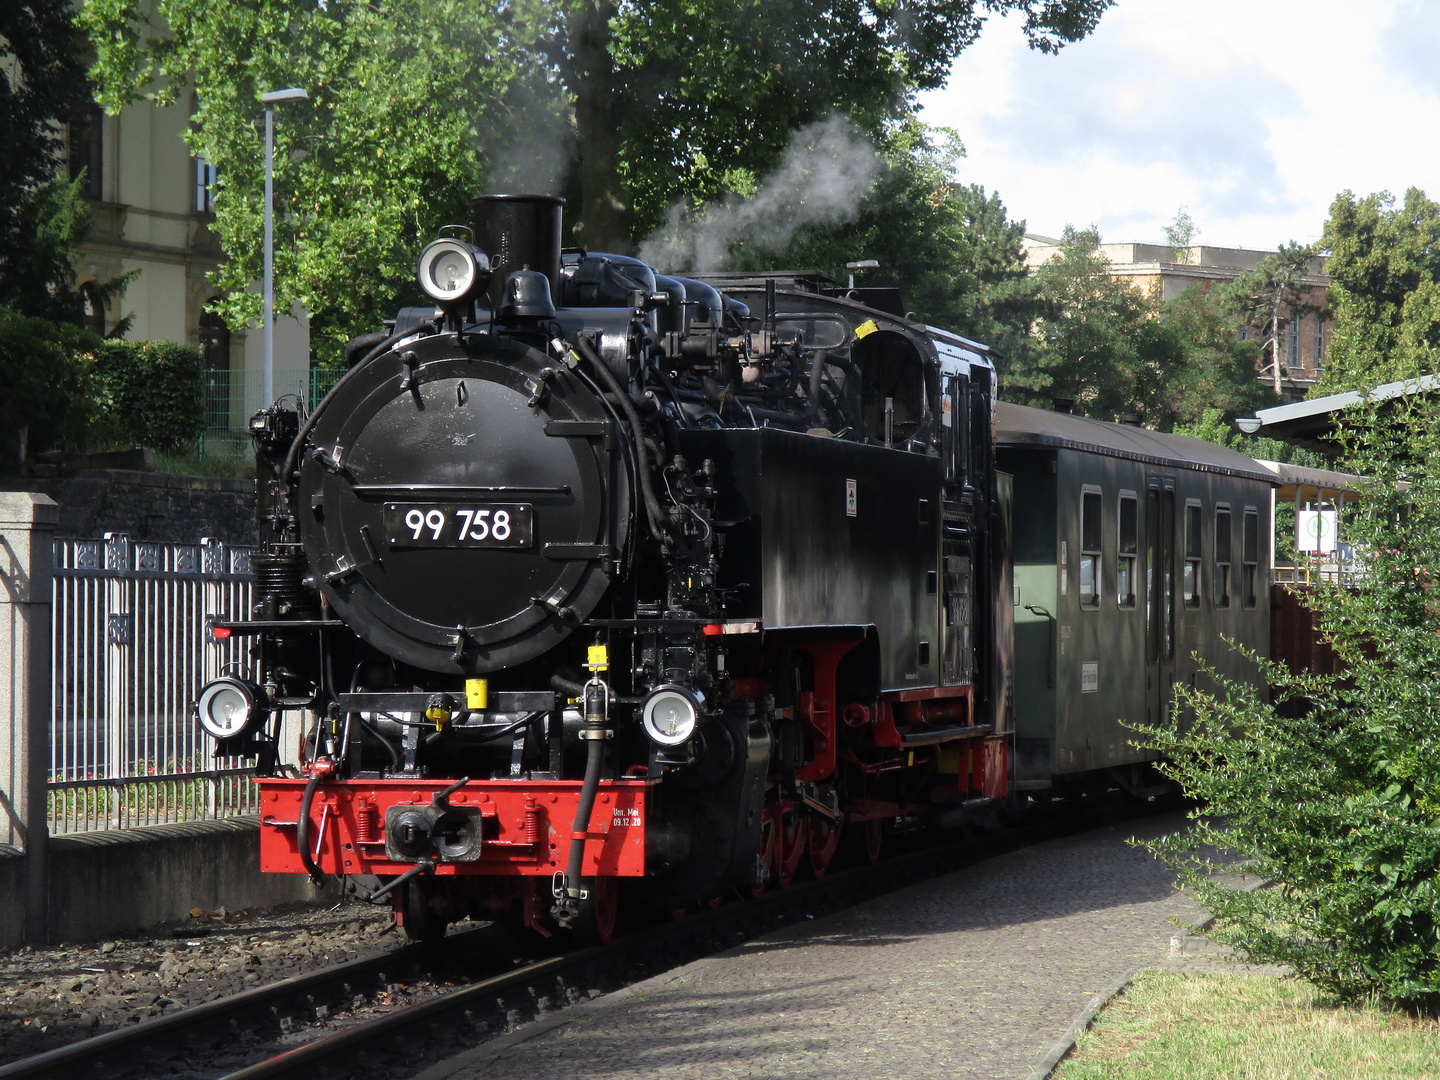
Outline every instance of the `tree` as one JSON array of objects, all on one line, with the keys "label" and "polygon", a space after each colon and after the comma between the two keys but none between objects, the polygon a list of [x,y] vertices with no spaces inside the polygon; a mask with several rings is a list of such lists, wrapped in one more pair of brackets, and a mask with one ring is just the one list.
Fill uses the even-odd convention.
[{"label": "tree", "polygon": [[[1345,468],[1367,478],[1344,527],[1364,569],[1348,586],[1317,584],[1303,595],[1345,668],[1343,676],[1295,675],[1279,664],[1264,667],[1274,705],[1263,688],[1220,683],[1213,692],[1180,685],[1177,697],[1194,722],[1145,731],[1147,743],[1162,752],[1162,768],[1202,804],[1193,827],[1153,846],[1177,867],[1198,901],[1218,918],[1212,933],[1253,963],[1278,962],[1343,999],[1378,995],[1404,1007],[1440,1012],[1440,700],[1440,609],[1434,594],[1440,571],[1440,440],[1429,403],[1414,397],[1394,404],[1386,417],[1374,405],[1362,407],[1342,433]],[[1248,893],[1210,875],[1216,852],[1247,861],[1246,873],[1273,884]]]},{"label": "tree", "polygon": [[6,150],[0,157],[0,304],[33,316],[79,322],[81,304],[75,292],[71,254],[89,226],[89,216],[78,186],[61,176],[66,159],[64,125],[78,117],[90,96],[80,49],[83,42],[75,30],[70,0],[30,0],[26,3],[0,5],[0,143]]},{"label": "tree", "polygon": [[1239,415],[1254,415],[1254,410],[1278,403],[1278,399],[1256,378],[1261,344],[1237,337],[1238,321],[1228,310],[1223,289],[1191,285],[1179,296],[1163,303],[1161,317],[1169,333],[1175,337],[1184,359],[1168,376],[1162,392],[1162,413],[1148,419],[1162,430],[1197,421],[1209,410],[1216,410],[1230,420]]},{"label": "tree", "polygon": [[1225,294],[1232,311],[1247,325],[1265,327],[1265,335],[1261,348],[1269,352],[1271,362],[1263,369],[1271,373],[1275,393],[1280,394],[1286,366],[1281,356],[1282,328],[1292,316],[1318,310],[1309,300],[1312,285],[1304,279],[1311,275],[1315,249],[1291,241],[1260,261],[1255,270],[1246,272],[1225,286]]},{"label": "tree", "polygon": [[623,247],[660,224],[669,206],[682,198],[703,202],[754,184],[783,155],[790,133],[838,111],[876,137],[885,123],[910,115],[915,91],[943,86],[952,59],[977,37],[988,13],[1018,12],[1032,47],[1049,53],[1091,32],[1111,0],[919,0],[901,4],[885,0],[843,4],[791,0],[568,0],[550,48],[560,79],[575,105],[579,190],[578,240],[591,247]]},{"label": "tree", "polygon": [[791,133],[839,109],[872,135],[908,112],[915,90],[943,83],[951,57],[977,36],[987,12],[1019,12],[1033,46],[1049,52],[1090,32],[1111,0],[929,0],[842,5],[784,0],[569,0],[551,5],[529,0],[489,7],[456,0],[338,0],[302,5],[292,0],[235,0],[218,9],[208,0],[155,0],[152,26],[138,0],[89,0],[81,16],[98,53],[93,75],[108,110],[145,95],[169,102],[193,85],[199,104],[189,134],[192,147],[218,168],[216,231],[231,261],[218,282],[229,290],[224,312],[234,324],[257,317],[258,301],[243,289],[258,275],[260,222],[259,90],[303,84],[315,98],[309,106],[288,107],[280,128],[276,288],[279,309],[304,302],[324,353],[357,327],[369,328],[408,284],[415,247],[440,223],[468,220],[464,200],[498,175],[532,191],[575,156],[568,184],[576,239],[592,248],[630,249],[682,197],[701,202],[751,188],[785,152]]},{"label": "tree", "polygon": [[312,316],[312,346],[321,360],[338,360],[342,344],[357,333],[371,330],[416,292],[412,272],[417,249],[445,223],[470,221],[469,198],[481,190],[484,150],[514,138],[527,102],[547,93],[547,76],[526,26],[533,4],[486,7],[459,0],[334,0],[322,5],[285,0],[241,0],[217,6],[206,0],[157,0],[153,25],[137,0],[90,0],[80,16],[98,52],[93,72],[102,104],[112,112],[139,96],[172,103],[193,86],[198,104],[186,136],[195,152],[217,167],[215,230],[228,257],[215,282],[227,291],[220,308],[231,326],[260,321],[261,297],[246,288],[261,276],[264,146],[262,92],[286,86],[306,87],[312,101],[282,107],[276,138],[276,297],[279,311],[299,300]]},{"label": "tree", "polygon": [[[775,246],[773,238],[786,235],[777,221],[762,220],[743,234],[728,252],[735,268],[759,270],[779,265],[819,269],[841,282],[847,279],[846,262],[874,258],[880,268],[864,272],[859,284],[900,283],[905,304],[920,320],[952,329],[1002,349],[1011,329],[1028,323],[1025,301],[1033,299],[1023,261],[1024,222],[1010,221],[997,194],[954,181],[955,167],[965,151],[954,131],[927,128],[914,120],[893,126],[885,134],[869,190],[857,197],[853,220],[838,223],[818,222],[799,229],[784,246]],[[706,227],[703,213],[695,224]]]},{"label": "tree", "polygon": [[1184,361],[1180,341],[1159,319],[1161,307],[1158,291],[1144,291],[1114,276],[1095,229],[1077,230],[1066,226],[1058,253],[1033,273],[1039,312],[1014,353],[1002,360],[1002,395],[1022,403],[1044,405],[1057,398],[1071,400],[1084,415],[1110,420],[1132,411],[1153,423],[1165,415],[1165,391]]},{"label": "tree", "polygon": [[1323,379],[1316,389],[1317,394],[1356,389],[1440,370],[1440,234],[1440,206],[1412,187],[1398,207],[1386,191],[1358,199],[1349,191],[1342,192],[1333,202],[1321,243],[1329,252],[1325,272],[1330,275],[1329,305],[1334,313],[1334,328]]},{"label": "tree", "polygon": [[1164,228],[1167,243],[1172,249],[1171,253],[1173,261],[1183,264],[1189,263],[1191,257],[1190,246],[1199,234],[1199,230],[1196,226],[1186,207],[1181,206],[1172,222]]}]

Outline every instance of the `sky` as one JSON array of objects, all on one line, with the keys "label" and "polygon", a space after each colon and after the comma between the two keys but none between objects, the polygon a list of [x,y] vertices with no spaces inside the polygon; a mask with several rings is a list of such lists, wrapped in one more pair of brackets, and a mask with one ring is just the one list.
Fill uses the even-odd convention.
[{"label": "sky", "polygon": [[946,88],[921,95],[924,121],[956,129],[967,150],[957,178],[998,192],[1011,218],[1026,220],[1028,232],[1057,237],[1066,225],[1098,227],[1104,242],[1164,242],[1163,229],[1183,206],[1198,227],[1197,244],[1261,249],[1318,240],[1334,196],[1346,188],[1360,195],[1386,190],[1398,197],[1414,185],[1440,200],[1440,0],[1117,0],[1090,37],[1049,56],[1028,49],[1016,18],[991,19],[977,42],[958,57]]}]

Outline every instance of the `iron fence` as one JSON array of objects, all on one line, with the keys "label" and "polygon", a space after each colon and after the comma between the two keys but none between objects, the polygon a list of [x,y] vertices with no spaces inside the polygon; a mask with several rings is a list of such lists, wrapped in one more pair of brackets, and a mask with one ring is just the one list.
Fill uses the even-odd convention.
[{"label": "iron fence", "polygon": [[244,617],[252,600],[251,549],[204,540],[194,545],[135,543],[125,534],[107,534],[103,540],[56,540],[54,545],[52,714],[48,784],[50,831],[61,833],[174,822],[256,812],[256,788],[242,759],[217,759],[191,708],[203,683],[222,674],[254,675],[247,639],[213,640],[208,630],[212,620]]}]

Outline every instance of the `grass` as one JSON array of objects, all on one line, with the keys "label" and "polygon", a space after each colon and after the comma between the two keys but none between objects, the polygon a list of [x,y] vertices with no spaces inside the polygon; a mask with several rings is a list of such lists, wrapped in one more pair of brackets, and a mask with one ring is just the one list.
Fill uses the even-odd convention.
[{"label": "grass", "polygon": [[242,455],[183,453],[156,452],[155,457],[156,470],[165,473],[226,478],[255,479],[256,465],[254,454]]},{"label": "grass", "polygon": [[1416,1018],[1379,1007],[1336,1007],[1319,991],[1297,980],[1265,975],[1204,974],[1146,971],[1102,1011],[1090,1030],[1082,1034],[1073,1053],[1054,1074],[1055,1080],[1280,1080],[1440,1080],[1440,1021]]}]

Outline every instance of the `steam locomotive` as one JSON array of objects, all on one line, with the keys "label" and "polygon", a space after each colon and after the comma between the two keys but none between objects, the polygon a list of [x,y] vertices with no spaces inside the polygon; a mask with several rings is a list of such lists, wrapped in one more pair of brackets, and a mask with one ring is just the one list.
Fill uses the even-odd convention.
[{"label": "steam locomotive", "polygon": [[[1124,747],[1075,759],[1072,736],[1091,734],[1056,688],[1071,630],[1067,607],[1105,579],[1101,532],[1118,537],[1127,503],[1083,504],[1075,590],[1055,567],[1055,484],[1074,454],[1167,474],[1172,532],[1178,475],[1263,489],[1242,458],[1200,467],[1173,438],[1149,455],[1106,447],[1102,423],[1090,443],[1074,433],[1050,442],[1028,430],[1007,448],[1039,494],[1020,498],[1037,534],[1012,540],[1012,475],[997,467],[996,376],[987,347],[911,319],[894,290],[836,289],[819,274],[666,276],[632,257],[561,249],[561,199],[491,195],[474,201],[473,226],[449,229],[421,252],[416,275],[431,304],[401,310],[391,326],[349,344],[349,370],[310,414],[276,404],[250,422],[261,470],[255,611],[215,631],[253,638],[258,677],[227,677],[205,686],[195,707],[219,751],[258,759],[264,871],[377,876],[408,936],[430,939],[459,917],[510,918],[548,934],[561,927],[602,940],[614,932],[622,879],[646,902],[674,909],[827,872],[843,843],[874,860],[892,823],[983,805],[1069,774],[1140,767],[1146,755]],[[1180,549],[1159,547],[1159,516],[1127,559],[1131,608],[1159,627]],[[1035,702],[1029,729],[1016,730],[1016,613],[1035,647],[1021,651],[1020,700]],[[282,716],[305,717],[298,769],[281,765]],[[1042,571],[1018,593],[1011,552],[1035,547]],[[1266,612],[1236,600],[1240,637],[1260,635]],[[1174,680],[1174,605],[1154,675]],[[1050,552],[1045,554],[1044,490],[1050,491]],[[1126,675],[1084,670],[1097,686]]]}]

